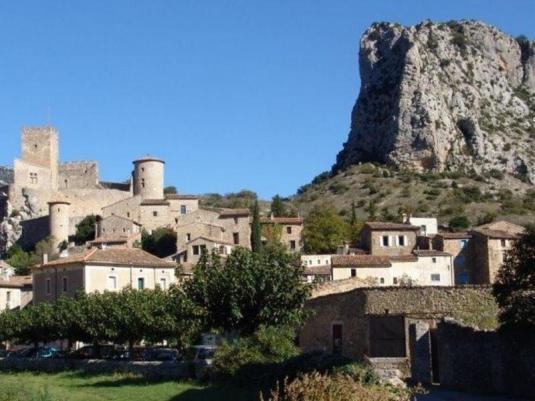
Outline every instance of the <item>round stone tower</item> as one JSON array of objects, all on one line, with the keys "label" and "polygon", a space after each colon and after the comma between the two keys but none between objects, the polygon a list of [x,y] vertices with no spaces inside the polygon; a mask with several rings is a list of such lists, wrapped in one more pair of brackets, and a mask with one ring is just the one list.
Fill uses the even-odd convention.
[{"label": "round stone tower", "polygon": [[60,197],[55,197],[48,202],[49,208],[49,233],[53,240],[54,248],[59,251],[58,246],[64,241],[68,242],[69,232],[69,225],[70,203],[68,200]]},{"label": "round stone tower", "polygon": [[142,198],[147,199],[164,199],[164,161],[160,159],[151,156],[147,156],[133,161],[134,167],[134,183],[133,187],[134,195],[141,195]]}]

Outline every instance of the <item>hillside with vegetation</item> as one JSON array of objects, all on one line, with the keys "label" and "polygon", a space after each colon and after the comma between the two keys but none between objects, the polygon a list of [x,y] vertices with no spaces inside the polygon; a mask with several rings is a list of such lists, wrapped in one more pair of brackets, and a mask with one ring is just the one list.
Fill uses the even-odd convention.
[{"label": "hillside with vegetation", "polygon": [[402,213],[410,213],[416,216],[438,216],[439,222],[448,224],[452,219],[465,216],[470,224],[474,225],[487,222],[497,218],[503,218],[518,223],[535,222],[535,188],[529,184],[494,169],[483,175],[465,175],[453,172],[433,173],[419,173],[408,170],[400,170],[384,165],[365,163],[334,174],[330,172],[323,173],[314,178],[311,183],[301,187],[291,201],[304,216],[316,206],[325,204],[335,207],[339,214],[349,220],[353,209],[359,219],[399,220]]}]

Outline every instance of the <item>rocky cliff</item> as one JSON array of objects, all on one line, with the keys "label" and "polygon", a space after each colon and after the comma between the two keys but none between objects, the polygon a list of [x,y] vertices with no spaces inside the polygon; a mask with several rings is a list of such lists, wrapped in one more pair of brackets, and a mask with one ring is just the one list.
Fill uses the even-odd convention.
[{"label": "rocky cliff", "polygon": [[479,173],[494,169],[512,174],[525,181],[535,182],[535,42],[522,38],[513,38],[493,27],[477,21],[438,23],[427,21],[414,26],[409,27],[388,23],[375,23],[367,30],[361,39],[359,60],[361,80],[360,94],[352,113],[351,132],[332,170],[337,171],[365,161],[374,161],[424,171],[465,170]]}]

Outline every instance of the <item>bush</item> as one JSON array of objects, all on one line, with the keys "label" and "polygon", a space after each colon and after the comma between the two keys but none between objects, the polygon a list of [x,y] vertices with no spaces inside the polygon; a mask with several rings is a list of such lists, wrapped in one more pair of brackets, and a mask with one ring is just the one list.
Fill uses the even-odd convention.
[{"label": "bush", "polygon": [[299,354],[298,348],[294,345],[295,330],[285,327],[272,327],[261,326],[253,335],[232,340],[223,344],[217,351],[214,358],[214,372],[216,376],[221,379],[234,379],[240,381],[248,382],[251,380],[258,380],[269,379],[276,373],[268,368],[269,365],[280,364]]},{"label": "bush", "polygon": [[95,239],[95,235],[96,215],[88,215],[81,220],[76,226],[75,242],[78,244],[83,244],[87,241]]},{"label": "bush", "polygon": [[[331,375],[314,372],[315,373],[305,374],[292,381],[285,380],[281,386],[277,386],[270,394],[268,401],[308,401],[316,400],[321,401],[325,400],[338,401],[353,401],[357,400],[368,401],[407,401],[411,399],[411,391],[409,390],[377,385],[367,386],[357,380],[349,375],[339,373]],[[265,399],[261,397],[262,401]]]},{"label": "bush", "polygon": [[466,216],[462,215],[460,216],[456,216],[452,218],[449,222],[449,228],[455,231],[459,231],[467,229],[470,225],[470,221],[469,220]]}]

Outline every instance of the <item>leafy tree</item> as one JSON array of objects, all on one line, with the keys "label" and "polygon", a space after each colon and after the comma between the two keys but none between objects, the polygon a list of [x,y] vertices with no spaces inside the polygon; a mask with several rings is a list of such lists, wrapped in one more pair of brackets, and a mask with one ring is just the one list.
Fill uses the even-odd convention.
[{"label": "leafy tree", "polygon": [[31,305],[19,311],[17,318],[18,318],[17,331],[13,334],[20,342],[33,343],[36,347],[39,342],[45,342],[59,338],[59,334],[58,327],[54,318],[54,306],[49,303],[40,303],[35,305]]},{"label": "leafy tree", "polygon": [[516,241],[512,249],[506,253],[504,261],[497,275],[493,288],[493,293],[500,308],[499,320],[505,328],[523,328],[531,330],[535,329],[535,226],[532,225],[527,228],[526,232],[520,239]]},{"label": "leafy tree", "polygon": [[277,249],[280,251],[286,250],[286,246],[282,242],[282,236],[283,226],[279,224],[271,223],[273,224],[264,224],[262,227],[262,236],[265,240],[265,244],[262,248],[273,249],[271,250]]},{"label": "leafy tree", "polygon": [[305,220],[303,234],[306,253],[334,253],[339,245],[343,243],[346,239],[348,234],[348,225],[338,214],[333,206],[318,205],[311,210]]},{"label": "leafy tree", "polygon": [[161,258],[174,254],[177,251],[176,244],[177,239],[176,232],[169,228],[165,227],[162,227],[155,230],[154,229],[150,235],[147,231],[143,230],[141,239],[142,249],[152,254]]},{"label": "leafy tree", "polygon": [[277,194],[272,198],[271,207],[271,213],[272,213],[274,217],[281,217],[286,216],[286,209],[281,197]]},{"label": "leafy tree", "polygon": [[76,226],[75,241],[78,244],[83,244],[86,242],[95,238],[95,228],[97,219],[95,215],[88,215],[81,220]]},{"label": "leafy tree", "polygon": [[252,334],[262,325],[276,325],[299,324],[305,317],[303,306],[309,294],[309,287],[301,281],[302,268],[294,257],[285,253],[273,251],[267,251],[256,253],[246,249],[238,248],[223,262],[217,254],[204,254],[195,269],[192,279],[183,284],[185,293],[202,312],[205,328],[224,330],[228,332],[238,332],[245,335]]},{"label": "leafy tree", "polygon": [[177,188],[174,186],[166,186],[164,189],[164,194],[177,194]]},{"label": "leafy tree", "polygon": [[261,239],[262,231],[259,213],[259,208],[258,201],[255,201],[253,208],[253,214],[251,228],[251,244],[253,252],[260,252],[262,249],[262,237]]},{"label": "leafy tree", "polygon": [[24,251],[20,245],[16,244],[8,248],[6,260],[8,264],[14,267],[16,274],[20,275],[24,275],[29,274],[29,267],[34,263],[35,259],[34,255],[30,252]]},{"label": "leafy tree", "polygon": [[457,231],[466,230],[470,225],[470,223],[469,218],[463,215],[459,215],[461,216],[456,216],[452,218],[449,222],[449,228],[455,231]]}]

